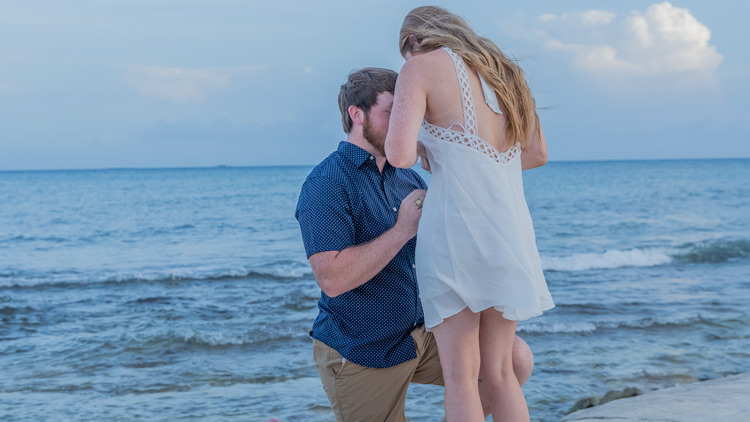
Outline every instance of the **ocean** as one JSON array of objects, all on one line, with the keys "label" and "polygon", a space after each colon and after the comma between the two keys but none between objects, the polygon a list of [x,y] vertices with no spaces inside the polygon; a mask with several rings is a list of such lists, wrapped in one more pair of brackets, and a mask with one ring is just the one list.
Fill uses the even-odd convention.
[{"label": "ocean", "polygon": [[[334,421],[315,369],[309,335],[320,293],[306,259],[294,211],[301,184],[312,167],[213,168],[0,172],[0,421],[176,421],[263,421],[272,416],[284,421]],[[533,421],[558,421],[578,400],[632,387],[645,391],[750,371],[750,160],[746,159],[649,161],[557,162],[524,173],[524,183],[547,282],[558,307],[537,318],[519,324],[518,332],[535,353],[535,370],[524,390]],[[442,387],[413,385],[406,399],[409,421],[438,421],[442,415]]]}]

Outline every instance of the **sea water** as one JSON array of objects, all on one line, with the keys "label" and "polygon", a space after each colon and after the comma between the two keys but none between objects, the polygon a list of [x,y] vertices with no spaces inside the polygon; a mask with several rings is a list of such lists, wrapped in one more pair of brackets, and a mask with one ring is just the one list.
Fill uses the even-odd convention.
[{"label": "sea water", "polygon": [[[263,421],[272,416],[285,421],[334,421],[315,369],[309,335],[320,293],[305,256],[294,211],[300,187],[311,167],[144,169],[0,172],[0,420],[148,421]],[[542,316],[519,324],[518,331],[535,353],[535,370],[524,390],[533,421],[557,421],[580,399],[634,387],[646,391],[750,370],[750,159],[598,162],[554,162],[524,173],[525,189],[548,285],[558,306]],[[442,415],[442,387],[412,385],[406,405],[409,421],[437,421]]]}]

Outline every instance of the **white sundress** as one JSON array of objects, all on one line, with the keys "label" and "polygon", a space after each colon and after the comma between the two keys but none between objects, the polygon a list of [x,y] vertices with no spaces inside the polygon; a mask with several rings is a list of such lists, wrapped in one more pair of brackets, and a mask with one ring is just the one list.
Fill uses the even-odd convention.
[{"label": "white sundress", "polygon": [[[467,67],[460,56],[445,48],[454,62],[462,99],[464,122],[445,129],[424,121],[418,137],[426,148],[432,172],[431,182],[425,198],[418,230],[416,253],[416,271],[425,318],[425,324],[428,330],[468,306],[474,313],[493,307],[510,320],[526,320],[554,307],[542,270],[531,219],[523,189],[520,144],[515,144],[505,152],[500,152],[479,136],[476,114]],[[484,89],[486,101],[494,111],[499,112],[493,90]],[[464,131],[451,130],[459,125]]]}]

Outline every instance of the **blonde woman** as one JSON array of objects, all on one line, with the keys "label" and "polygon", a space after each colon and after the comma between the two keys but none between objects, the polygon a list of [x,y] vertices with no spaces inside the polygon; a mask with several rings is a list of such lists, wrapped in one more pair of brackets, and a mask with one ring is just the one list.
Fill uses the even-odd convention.
[{"label": "blonde woman", "polygon": [[529,415],[524,396],[512,369],[512,347],[517,321],[537,316],[554,306],[542,272],[531,219],[524,196],[521,170],[545,165],[547,157],[546,142],[536,112],[534,100],[519,66],[507,58],[492,41],[476,35],[463,19],[439,7],[426,6],[412,10],[405,18],[400,33],[400,50],[406,61],[398,78],[385,148],[388,162],[395,167],[410,168],[421,156],[423,167],[433,172],[427,195],[415,201],[424,207],[419,225],[416,255],[417,276],[427,329],[433,332],[437,342],[445,383],[445,407],[447,421],[484,421],[484,416],[476,380],[480,379],[489,394],[490,408],[494,421],[529,421]]}]

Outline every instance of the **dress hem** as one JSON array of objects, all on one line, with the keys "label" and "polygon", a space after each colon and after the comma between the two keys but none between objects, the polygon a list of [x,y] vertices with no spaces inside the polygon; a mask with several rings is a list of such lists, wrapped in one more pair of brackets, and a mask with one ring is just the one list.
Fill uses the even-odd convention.
[{"label": "dress hem", "polygon": [[[518,311],[522,309],[518,308],[514,308],[509,306],[492,305],[476,310],[468,305],[464,305],[463,307],[454,312],[448,312],[447,315],[440,316],[440,321],[433,325],[429,325],[427,320],[425,317],[425,327],[426,331],[431,332],[434,327],[441,324],[446,319],[451,317],[468,308],[474,313],[479,313],[488,309],[493,308],[499,312],[505,314],[506,312],[498,308],[507,308],[513,311]],[[522,310],[525,313],[530,315],[528,316],[515,319],[511,318],[504,318],[510,321],[523,321],[540,316],[545,312],[555,307],[554,303],[541,306],[539,310]]]}]

